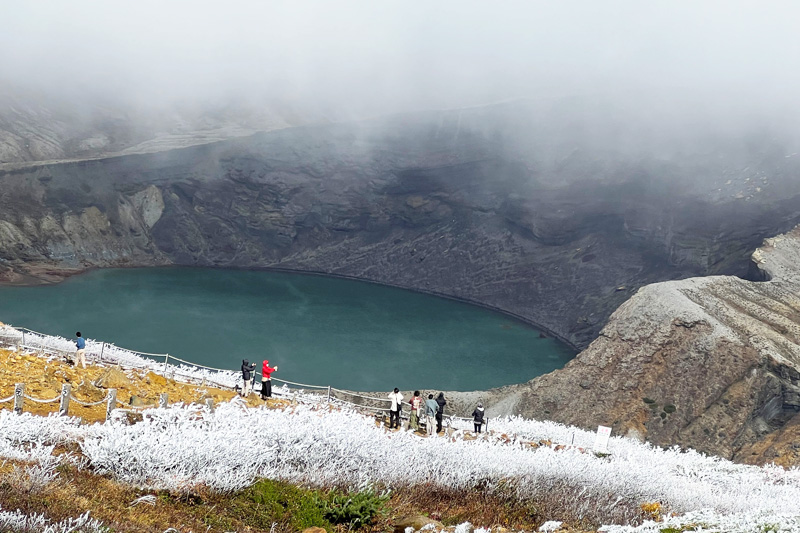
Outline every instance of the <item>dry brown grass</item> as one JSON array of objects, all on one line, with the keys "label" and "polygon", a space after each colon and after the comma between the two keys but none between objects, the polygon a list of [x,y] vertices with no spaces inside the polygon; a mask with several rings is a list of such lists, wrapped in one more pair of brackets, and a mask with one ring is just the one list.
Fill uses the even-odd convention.
[{"label": "dry brown grass", "polygon": [[[40,399],[50,399],[59,396],[62,384],[72,383],[72,394],[80,400],[88,403],[97,401],[105,397],[106,391],[91,384],[107,370],[109,366],[89,365],[85,370],[60,360],[49,360],[35,354],[24,355],[12,351],[0,349],[0,399],[13,395],[15,383],[25,383],[27,395]],[[146,404],[157,405],[160,394],[166,392],[170,402],[201,403],[207,398],[212,398],[217,403],[228,401],[236,395],[234,391],[207,386],[202,387],[165,378],[151,372],[129,371],[130,385],[117,388],[117,399],[127,404],[134,395]],[[79,417],[86,422],[104,421],[105,417],[105,403],[90,407],[82,406],[73,400],[70,404],[70,415]],[[23,411],[45,416],[58,411],[59,402],[41,404],[26,400]],[[263,403],[255,394],[248,398],[249,405],[256,406]],[[0,409],[13,409],[13,402],[0,403]],[[271,404],[279,405],[281,400],[270,400]]]},{"label": "dry brown grass", "polygon": [[[117,532],[162,532],[171,527],[184,531],[206,531],[210,533],[226,531],[268,532],[269,528],[253,527],[245,514],[248,508],[242,508],[242,500],[233,495],[216,494],[200,489],[193,495],[176,496],[165,492],[142,491],[75,467],[64,465],[58,467],[58,479],[41,490],[27,493],[16,490],[9,481],[11,467],[25,467],[23,463],[11,461],[0,472],[0,507],[7,509],[18,509],[27,514],[40,513],[55,521],[77,516],[87,511]],[[537,502],[524,502],[501,496],[488,494],[484,491],[456,491],[430,485],[417,485],[395,491],[388,503],[388,514],[363,531],[369,533],[393,530],[393,519],[410,514],[423,514],[440,521],[446,525],[454,525],[467,521],[480,526],[520,531],[536,531],[541,524],[552,519],[564,520],[564,516],[547,514]],[[591,523],[569,520],[564,530],[575,533],[595,531]],[[154,506],[147,503],[132,504],[136,499],[145,494],[156,495]],[[345,532],[348,528],[339,526],[336,531]],[[276,531],[284,531],[280,524]]]}]

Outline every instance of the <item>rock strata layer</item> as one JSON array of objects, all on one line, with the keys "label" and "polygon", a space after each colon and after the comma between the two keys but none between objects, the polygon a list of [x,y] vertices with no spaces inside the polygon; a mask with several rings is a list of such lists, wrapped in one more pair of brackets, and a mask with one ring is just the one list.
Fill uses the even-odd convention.
[{"label": "rock strata layer", "polygon": [[451,393],[454,407],[474,401],[477,394],[489,403],[489,416],[513,413],[591,428],[601,425],[611,426],[615,432],[666,446],[681,445],[747,463],[800,464],[800,342],[800,227],[767,241],[752,256],[766,282],[752,282],[727,275],[651,284],[642,288],[614,312],[596,340],[564,368],[523,384],[481,393]]}]

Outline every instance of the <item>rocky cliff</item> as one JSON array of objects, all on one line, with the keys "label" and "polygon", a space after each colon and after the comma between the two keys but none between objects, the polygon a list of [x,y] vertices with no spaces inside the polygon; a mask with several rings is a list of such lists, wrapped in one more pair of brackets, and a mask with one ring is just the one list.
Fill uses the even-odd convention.
[{"label": "rocky cliff", "polygon": [[[743,462],[794,465],[800,463],[800,348],[800,227],[767,241],[753,254],[753,260],[767,281],[753,282],[730,276],[716,276],[658,283],[643,287],[613,313],[597,339],[564,368],[522,385],[507,387],[480,395],[492,404],[490,414],[515,413],[592,428],[601,425],[611,426],[616,432],[662,445],[682,445]],[[450,394],[456,402],[475,399],[473,395]]]},{"label": "rocky cliff", "polygon": [[560,107],[520,103],[475,109],[405,115],[358,123],[288,129],[170,151],[0,170],[0,275],[7,284],[52,281],[87,268],[173,264],[245,268],[279,268],[353,277],[459,298],[500,309],[541,326],[578,347],[588,346],[611,314],[641,286],[657,281],[715,274],[748,276],[749,256],[763,238],[783,232],[800,221],[800,166],[795,158],[786,157],[787,148],[769,140],[720,142],[692,149],[645,135],[635,136],[603,115],[580,122],[566,120]]}]

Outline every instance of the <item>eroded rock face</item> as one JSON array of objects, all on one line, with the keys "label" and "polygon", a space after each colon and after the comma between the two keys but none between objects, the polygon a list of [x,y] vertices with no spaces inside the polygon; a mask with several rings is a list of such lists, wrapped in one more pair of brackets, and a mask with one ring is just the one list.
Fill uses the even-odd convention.
[{"label": "eroded rock face", "polygon": [[786,234],[767,240],[752,256],[769,281],[752,282],[728,276],[689,279],[646,285],[614,312],[596,340],[564,368],[524,384],[483,393],[491,417],[510,412],[592,428],[607,424],[617,432],[663,445],[681,445],[744,462],[792,465],[800,463],[800,454],[796,445],[800,434],[800,226]]},{"label": "eroded rock face", "polygon": [[[542,126],[543,110],[516,106],[499,106],[480,109],[413,115],[357,124],[288,129],[235,140],[158,153],[0,170],[0,281],[15,283],[53,281],[90,267],[140,266],[170,264],[249,268],[281,268],[353,277],[451,296],[497,308],[531,321],[580,348],[593,340],[612,312],[641,286],[655,281],[713,274],[747,275],[750,254],[763,238],[785,231],[800,221],[800,186],[796,161],[774,147],[732,145],[708,156],[693,154],[658,160],[642,146],[617,150],[612,133],[598,141],[559,136]],[[721,178],[698,182],[697,172],[712,165]]]}]

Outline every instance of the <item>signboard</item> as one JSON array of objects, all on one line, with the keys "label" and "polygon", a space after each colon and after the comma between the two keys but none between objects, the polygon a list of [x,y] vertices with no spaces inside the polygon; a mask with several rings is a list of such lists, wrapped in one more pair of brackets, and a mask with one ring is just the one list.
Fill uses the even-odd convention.
[{"label": "signboard", "polygon": [[611,432],[611,427],[603,426],[598,426],[597,432],[593,448],[594,452],[604,453],[608,453],[608,444]]}]

